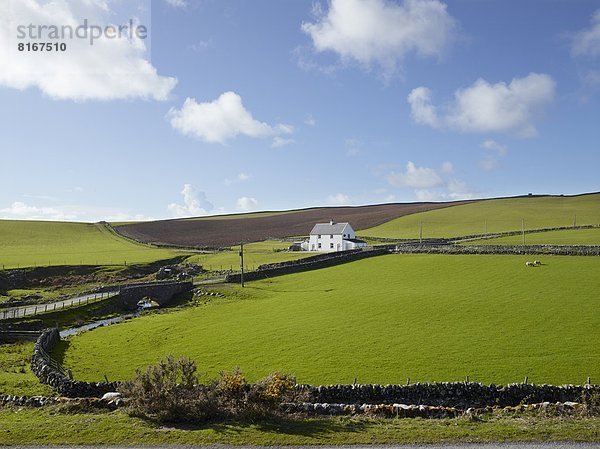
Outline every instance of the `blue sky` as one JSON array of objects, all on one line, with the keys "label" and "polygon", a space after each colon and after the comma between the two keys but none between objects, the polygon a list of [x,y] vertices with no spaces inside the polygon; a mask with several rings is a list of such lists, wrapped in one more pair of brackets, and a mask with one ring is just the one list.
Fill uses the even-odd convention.
[{"label": "blue sky", "polygon": [[[487,0],[422,1],[360,0],[311,1],[242,0],[10,1],[3,4],[0,40],[0,149],[1,161],[0,218],[77,220],[82,221],[148,219],[333,205],[446,200],[539,193],[574,194],[600,190],[600,1],[572,0],[501,1]],[[102,24],[125,23],[131,17],[149,27],[149,39],[129,41],[67,42],[67,51],[42,54],[16,52],[15,23],[80,23],[84,17]]]}]

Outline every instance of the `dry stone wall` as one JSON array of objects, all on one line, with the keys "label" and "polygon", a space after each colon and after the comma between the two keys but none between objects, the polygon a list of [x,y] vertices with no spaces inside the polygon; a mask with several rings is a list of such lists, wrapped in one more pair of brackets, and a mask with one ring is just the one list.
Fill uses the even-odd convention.
[{"label": "dry stone wall", "polygon": [[424,253],[425,254],[482,254],[545,255],[591,256],[600,256],[600,246],[573,246],[551,245],[536,245],[514,246],[489,245],[473,246],[451,245],[411,244],[395,245],[394,252],[404,254]]},{"label": "dry stone wall", "polygon": [[[244,274],[244,280],[249,281],[268,278],[278,276],[306,271],[338,265],[348,262],[381,255],[389,253],[389,249],[373,249],[371,250],[356,250],[324,254],[307,258],[285,262],[261,265],[256,271],[249,272]],[[239,283],[241,280],[241,274],[229,274],[226,278],[226,282],[233,283]]]},{"label": "dry stone wall", "polygon": [[336,385],[325,386],[297,385],[297,394],[309,403],[348,404],[387,404],[424,405],[440,407],[451,407],[463,410],[470,408],[482,408],[490,406],[508,407],[526,403],[561,402],[580,402],[584,397],[594,394],[600,394],[600,385],[567,385],[561,386],[528,384],[488,385],[472,382],[456,382],[452,383],[419,383],[404,385]]},{"label": "dry stone wall", "polygon": [[107,382],[91,383],[72,380],[49,354],[61,339],[57,328],[45,329],[35,343],[31,363],[31,369],[41,382],[50,386],[61,395],[69,397],[100,397],[104,394],[110,391],[116,391],[119,382]]}]

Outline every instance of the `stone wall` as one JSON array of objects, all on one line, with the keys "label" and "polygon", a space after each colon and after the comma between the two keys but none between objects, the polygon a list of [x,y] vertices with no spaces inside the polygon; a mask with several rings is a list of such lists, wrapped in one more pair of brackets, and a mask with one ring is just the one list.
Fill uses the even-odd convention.
[{"label": "stone wall", "polygon": [[[387,249],[381,248],[369,250],[355,250],[331,253],[285,262],[261,265],[258,270],[245,273],[244,280],[249,281],[261,279],[323,268],[371,257],[382,255],[391,252]],[[241,274],[230,274],[226,276],[226,282],[233,283],[239,283],[241,280]]]},{"label": "stone wall", "polygon": [[31,363],[31,369],[41,382],[50,386],[62,396],[73,397],[100,397],[107,392],[116,391],[119,382],[106,382],[92,383],[77,381],[70,379],[58,362],[50,356],[52,350],[61,339],[57,328],[45,329],[35,343]]},{"label": "stone wall", "polygon": [[581,386],[569,385],[560,386],[524,384],[494,385],[485,385],[473,382],[456,382],[452,383],[419,383],[404,385],[337,385],[323,386],[297,385],[297,395],[309,403],[352,404],[388,404],[423,405],[442,407],[451,407],[463,410],[470,408],[481,408],[491,406],[507,407],[528,404],[548,402],[580,402],[585,395],[600,394],[600,385],[585,385]]},{"label": "stone wall", "polygon": [[450,245],[410,244],[404,245],[396,245],[394,252],[404,254],[422,253],[429,254],[502,254],[525,255],[559,255],[582,256],[600,256],[600,246],[572,246],[550,245],[536,245],[514,246],[490,245],[472,246]]}]

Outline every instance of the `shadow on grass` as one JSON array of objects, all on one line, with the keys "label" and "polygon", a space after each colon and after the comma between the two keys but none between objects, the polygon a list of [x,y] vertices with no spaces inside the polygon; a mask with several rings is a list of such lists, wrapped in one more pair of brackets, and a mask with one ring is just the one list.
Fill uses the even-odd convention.
[{"label": "shadow on grass", "polygon": [[63,340],[61,339],[52,350],[51,357],[55,360],[62,366],[64,367],[63,362],[64,364],[65,355],[70,346],[71,342],[68,340]]},{"label": "shadow on grass", "polygon": [[307,419],[299,418],[295,419],[291,418],[272,418],[259,421],[235,421],[215,422],[199,424],[181,423],[162,423],[158,426],[165,429],[192,431],[205,430],[211,430],[219,434],[224,435],[233,433],[238,434],[244,430],[249,428],[253,428],[261,432],[277,434],[281,434],[310,437],[324,437],[339,432],[364,432],[369,426],[369,422],[363,421],[349,420],[345,422],[328,418],[315,418]]}]

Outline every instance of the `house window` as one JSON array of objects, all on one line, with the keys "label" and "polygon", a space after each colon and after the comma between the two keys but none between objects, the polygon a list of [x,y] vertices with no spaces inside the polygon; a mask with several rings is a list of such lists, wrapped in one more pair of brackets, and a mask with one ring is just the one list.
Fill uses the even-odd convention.
[{"label": "house window", "polygon": [[330,248],[333,249],[334,247],[334,243],[330,243]]},{"label": "house window", "polygon": [[332,235],[330,235],[330,237],[332,240],[334,236]]},{"label": "house window", "polygon": [[318,236],[318,239],[322,238],[321,237],[320,233]]},{"label": "house window", "polygon": [[319,241],[318,246],[318,248],[321,249],[322,245]]}]

